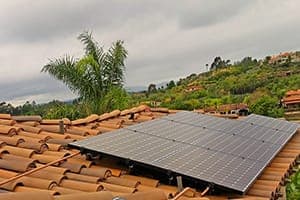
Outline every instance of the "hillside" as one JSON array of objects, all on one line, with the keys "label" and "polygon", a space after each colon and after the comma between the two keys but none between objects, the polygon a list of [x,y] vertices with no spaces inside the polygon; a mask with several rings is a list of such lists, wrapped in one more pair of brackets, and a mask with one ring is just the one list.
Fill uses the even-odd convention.
[{"label": "hillside", "polygon": [[189,110],[198,109],[204,109],[210,107],[218,107],[219,105],[233,103],[245,103],[249,105],[251,112],[274,117],[282,117],[284,111],[279,104],[286,91],[294,89],[300,88],[300,61],[288,59],[276,60],[276,56],[271,57],[267,56],[264,60],[257,60],[250,57],[247,57],[240,61],[233,64],[227,64],[227,61],[216,67],[212,65],[210,72],[198,74],[192,74],[186,78],[180,79],[174,86],[171,81],[167,87],[158,89],[150,87],[147,92],[134,94],[134,99],[138,102],[145,102],[149,104],[156,105],[173,109],[185,109]]},{"label": "hillside", "polygon": [[[251,112],[274,117],[282,117],[284,113],[284,109],[280,106],[280,100],[288,90],[300,89],[300,53],[290,53],[271,57],[267,56],[264,60],[257,60],[250,57],[246,57],[240,61],[233,64],[218,57],[214,61],[209,72],[198,74],[193,74],[177,81],[172,80],[164,87],[160,85],[150,84],[147,91],[135,93],[128,93],[123,90],[111,90],[105,97],[105,101],[101,101],[101,104],[104,109],[96,113],[100,114],[104,112],[108,112],[115,109],[124,109],[141,104],[148,104],[154,107],[164,107],[172,109],[182,109],[187,110],[217,108],[221,105],[235,103],[247,103]],[[66,103],[58,101],[53,101],[46,104],[37,104],[34,102],[27,102],[23,105],[15,107],[8,103],[4,102],[0,102],[0,112],[15,115],[39,115],[45,118],[60,118],[67,117],[70,119],[74,119],[87,116],[94,112],[89,108],[95,104],[87,103],[83,103],[78,99],[73,102]]]}]

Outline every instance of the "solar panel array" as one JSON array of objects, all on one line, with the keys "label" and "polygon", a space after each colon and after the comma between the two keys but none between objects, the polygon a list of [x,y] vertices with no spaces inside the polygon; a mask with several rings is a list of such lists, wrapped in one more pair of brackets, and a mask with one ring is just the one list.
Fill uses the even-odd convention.
[{"label": "solar panel array", "polygon": [[280,120],[255,115],[251,115],[243,120],[231,120],[184,111],[173,115],[135,125],[106,134],[99,135],[88,139],[76,142],[71,144],[73,146],[90,150],[126,159],[178,173],[199,180],[215,184],[222,187],[235,190],[244,193],[279,151],[294,134],[299,125]]}]

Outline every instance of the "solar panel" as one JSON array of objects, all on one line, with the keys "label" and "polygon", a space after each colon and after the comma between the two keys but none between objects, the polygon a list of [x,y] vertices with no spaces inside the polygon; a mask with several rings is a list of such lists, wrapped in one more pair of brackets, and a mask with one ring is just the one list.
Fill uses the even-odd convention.
[{"label": "solar panel", "polygon": [[222,187],[235,190],[244,193],[258,176],[296,131],[299,126],[285,121],[253,115],[243,120],[231,120],[189,112],[179,112],[179,113],[128,127],[73,143],[71,145],[78,148],[82,148],[125,159],[129,159],[135,162],[170,171],[205,182],[209,182]]},{"label": "solar panel", "polygon": [[249,123],[254,123],[254,124],[263,126],[269,128],[283,131],[288,133],[295,130],[295,128],[299,128],[300,126],[298,123],[289,122],[284,120],[276,119],[269,117],[253,114],[252,114],[245,118],[241,120]]}]

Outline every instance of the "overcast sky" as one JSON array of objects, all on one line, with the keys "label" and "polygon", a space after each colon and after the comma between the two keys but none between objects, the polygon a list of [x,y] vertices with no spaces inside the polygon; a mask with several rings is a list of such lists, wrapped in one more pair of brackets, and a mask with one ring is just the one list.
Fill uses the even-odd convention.
[{"label": "overcast sky", "polygon": [[75,97],[64,85],[53,79],[47,74],[40,73],[41,68],[52,58],[56,58],[68,54],[79,57],[83,54],[82,45],[76,38],[84,30],[92,31],[95,39],[105,48],[118,39],[124,40],[129,53],[126,63],[126,86],[146,86],[150,83],[157,83],[186,76],[192,73],[198,73],[204,71],[206,62],[210,64],[215,56],[220,56],[225,59],[238,60],[246,56],[260,58],[281,52],[300,49],[300,0],[221,0],[111,0],[107,1],[93,0],[50,0],[11,0],[7,1],[1,0],[0,15],[0,101],[7,101],[19,104],[29,101],[45,102],[55,99],[65,100]]}]

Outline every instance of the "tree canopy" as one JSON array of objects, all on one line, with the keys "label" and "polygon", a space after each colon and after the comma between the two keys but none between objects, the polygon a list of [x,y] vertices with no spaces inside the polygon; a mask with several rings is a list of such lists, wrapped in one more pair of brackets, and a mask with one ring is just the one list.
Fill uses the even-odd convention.
[{"label": "tree canopy", "polygon": [[123,88],[125,65],[125,60],[127,57],[128,53],[123,45],[123,41],[119,40],[113,43],[111,47],[106,51],[94,40],[91,33],[87,32],[83,32],[78,37],[78,38],[84,46],[85,53],[82,58],[75,58],[69,55],[59,58],[51,59],[49,63],[44,66],[41,71],[48,73],[57,79],[62,81],[67,85],[70,90],[79,95],[79,98],[83,100],[84,102],[92,105],[92,112],[99,112],[103,111],[103,100],[112,88]]},{"label": "tree canopy", "polygon": [[215,58],[212,64],[211,65],[210,70],[213,70],[228,66],[230,64],[230,60],[221,60],[223,59],[219,56],[215,57]]}]

